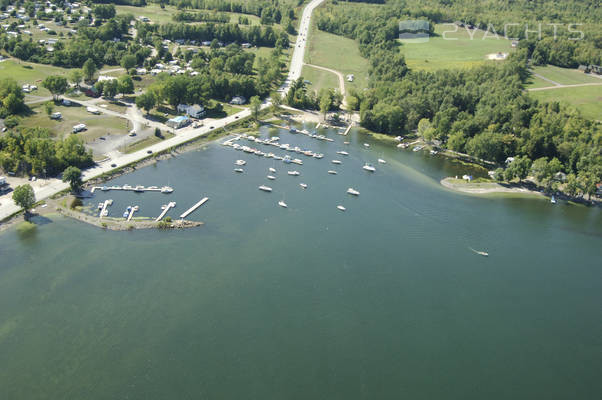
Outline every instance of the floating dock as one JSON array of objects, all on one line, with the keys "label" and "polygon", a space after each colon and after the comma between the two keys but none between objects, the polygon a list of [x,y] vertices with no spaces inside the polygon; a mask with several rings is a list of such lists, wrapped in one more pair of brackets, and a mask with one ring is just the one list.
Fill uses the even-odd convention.
[{"label": "floating dock", "polygon": [[346,136],[349,132],[352,127],[351,123],[346,129],[342,135]]},{"label": "floating dock", "polygon": [[203,198],[182,214],[180,216],[181,219],[183,219],[193,212],[202,205],[210,199],[207,197],[205,197]]},{"label": "floating dock", "polygon": [[153,186],[147,187],[139,185],[137,186],[124,185],[122,186],[95,186],[91,188],[91,193],[93,193],[97,190],[103,191],[118,190],[127,191],[144,192],[148,191],[155,192],[169,193],[173,192],[173,188],[166,186],[161,187]]},{"label": "floating dock", "polygon": [[135,212],[139,210],[139,206],[136,205],[136,206],[131,207],[129,214],[128,213],[127,221],[130,221],[132,218]]},{"label": "floating dock", "polygon": [[166,205],[163,206],[163,209],[161,213],[155,220],[155,222],[158,222],[162,220],[162,219],[170,209],[176,206],[176,202],[171,202]]},{"label": "floating dock", "polygon": [[104,201],[102,209],[101,209],[99,217],[101,218],[104,216],[108,216],[108,206],[112,205],[113,204],[113,200],[111,199],[109,199]]}]

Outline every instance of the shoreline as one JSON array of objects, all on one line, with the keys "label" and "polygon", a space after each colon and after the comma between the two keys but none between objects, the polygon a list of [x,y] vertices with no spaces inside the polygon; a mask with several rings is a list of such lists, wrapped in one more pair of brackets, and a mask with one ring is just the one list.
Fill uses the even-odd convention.
[{"label": "shoreline", "polygon": [[519,194],[543,197],[547,197],[541,192],[522,186],[516,186],[512,185],[505,186],[496,182],[481,182],[469,183],[461,179],[457,179],[453,177],[446,177],[439,182],[444,187],[457,192],[476,195],[503,193]]}]

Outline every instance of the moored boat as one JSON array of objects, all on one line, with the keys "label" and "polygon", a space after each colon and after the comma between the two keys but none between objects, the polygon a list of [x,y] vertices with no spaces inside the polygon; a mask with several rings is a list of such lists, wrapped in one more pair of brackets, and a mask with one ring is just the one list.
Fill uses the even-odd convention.
[{"label": "moored boat", "polygon": [[375,170],[376,170],[374,166],[369,163],[366,163],[363,167],[364,170],[371,172],[375,172]]},{"label": "moored boat", "polygon": [[346,208],[345,207],[341,205],[337,205],[337,209],[339,209],[341,211],[346,211]]},{"label": "moored boat", "polygon": [[359,196],[360,194],[360,192],[352,188],[348,188],[347,191],[347,193],[355,196]]},{"label": "moored boat", "polygon": [[259,189],[260,190],[268,192],[272,192],[272,188],[268,186],[264,185],[262,185],[258,187]]},{"label": "moored boat", "polygon": [[288,175],[294,176],[298,176],[301,174],[298,171],[294,170],[295,171],[290,171],[286,172],[288,173]]}]

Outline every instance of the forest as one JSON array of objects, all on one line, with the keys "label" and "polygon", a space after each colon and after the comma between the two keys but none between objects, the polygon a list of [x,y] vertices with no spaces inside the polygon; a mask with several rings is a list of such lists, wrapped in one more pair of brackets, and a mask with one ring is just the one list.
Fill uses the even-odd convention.
[{"label": "forest", "polygon": [[[602,128],[599,123],[583,118],[576,110],[554,103],[542,104],[531,98],[524,90],[524,85],[530,75],[527,65],[528,56],[536,50],[525,47],[511,55],[507,62],[460,70],[445,69],[434,72],[412,71],[407,67],[397,41],[399,20],[428,16],[433,22],[448,19],[456,20],[470,15],[459,11],[459,5],[470,1],[449,2],[429,1],[416,3],[412,9],[412,2],[391,1],[382,6],[350,7],[328,6],[318,11],[316,22],[319,29],[358,40],[361,54],[370,61],[370,90],[351,94],[349,101],[360,113],[362,126],[377,132],[398,135],[416,132],[430,142],[435,140],[446,148],[502,164],[509,157],[524,156],[531,162],[542,160],[558,162],[562,171],[574,177],[580,176],[582,181],[597,182],[602,179]],[[556,14],[559,19],[577,17],[585,5],[577,6],[561,1],[566,7]],[[598,46],[598,42],[590,41],[585,46]],[[527,8],[526,2],[517,2],[520,6]],[[474,18],[482,18],[483,14],[475,13]],[[492,1],[498,6],[502,8],[502,2]],[[543,6],[552,2],[542,1]],[[532,15],[525,11],[525,17]]]}]

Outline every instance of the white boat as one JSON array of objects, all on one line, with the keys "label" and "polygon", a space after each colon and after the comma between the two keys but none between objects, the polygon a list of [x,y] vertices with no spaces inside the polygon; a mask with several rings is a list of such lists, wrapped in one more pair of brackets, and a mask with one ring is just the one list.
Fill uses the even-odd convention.
[{"label": "white boat", "polygon": [[369,163],[366,163],[363,167],[364,170],[371,172],[375,172],[376,168]]},{"label": "white boat", "polygon": [[304,183],[300,183],[299,185],[303,188],[305,189],[309,186],[308,185]]},{"label": "white boat", "polygon": [[335,164],[341,164],[341,161],[339,160],[332,160],[332,163]]},{"label": "white boat", "polygon": [[260,190],[268,192],[272,192],[272,188],[268,186],[262,185],[258,187],[259,189]]},{"label": "white boat", "polygon": [[235,164],[239,166],[244,166],[246,163],[246,161],[244,160],[236,160]]},{"label": "white boat", "polygon": [[301,174],[297,171],[288,171],[288,173],[287,171],[288,175],[294,176],[298,176]]},{"label": "white boat", "polygon": [[276,173],[276,169],[272,167],[270,167],[269,170],[271,173]]},{"label": "white boat", "polygon": [[171,193],[173,192],[173,188],[172,188],[168,186],[165,186],[161,188],[161,193]]},{"label": "white boat", "polygon": [[337,173],[337,171],[331,170],[329,170],[328,173],[331,174],[336,175]]},{"label": "white boat", "polygon": [[341,211],[346,211],[346,208],[345,207],[341,205],[337,205],[337,209],[339,209]]},{"label": "white boat", "polygon": [[433,155],[439,154],[438,153],[438,151],[436,150],[430,150],[430,154]]},{"label": "white boat", "polygon": [[241,168],[236,168],[235,167],[234,172],[242,173],[245,171]]},{"label": "white boat", "polygon": [[555,198],[555,196],[552,196],[550,201],[552,204],[556,204],[557,202]]},{"label": "white boat", "polygon": [[367,148],[371,146],[367,143],[362,144],[365,145],[363,146]]},{"label": "white boat", "polygon": [[382,159],[379,158],[378,161],[378,163],[385,164],[386,164],[386,160]]},{"label": "white boat", "polygon": [[351,143],[349,141],[345,141],[344,143],[345,145],[349,145]]},{"label": "white boat", "polygon": [[337,154],[339,154],[347,156],[349,153],[345,151],[337,151]]},{"label": "white boat", "polygon": [[347,191],[347,193],[352,195],[359,196],[360,194],[360,192],[352,188],[348,188]]},{"label": "white boat", "polygon": [[285,202],[281,200],[281,201],[278,202],[278,205],[284,208],[287,208],[288,207],[286,203]]},{"label": "white boat", "polygon": [[417,152],[423,149],[425,147],[421,145],[420,145],[418,146],[417,146],[413,148],[413,152]]},{"label": "white boat", "polygon": [[271,175],[269,175],[268,174],[267,179],[274,180],[276,179],[276,177]]}]

